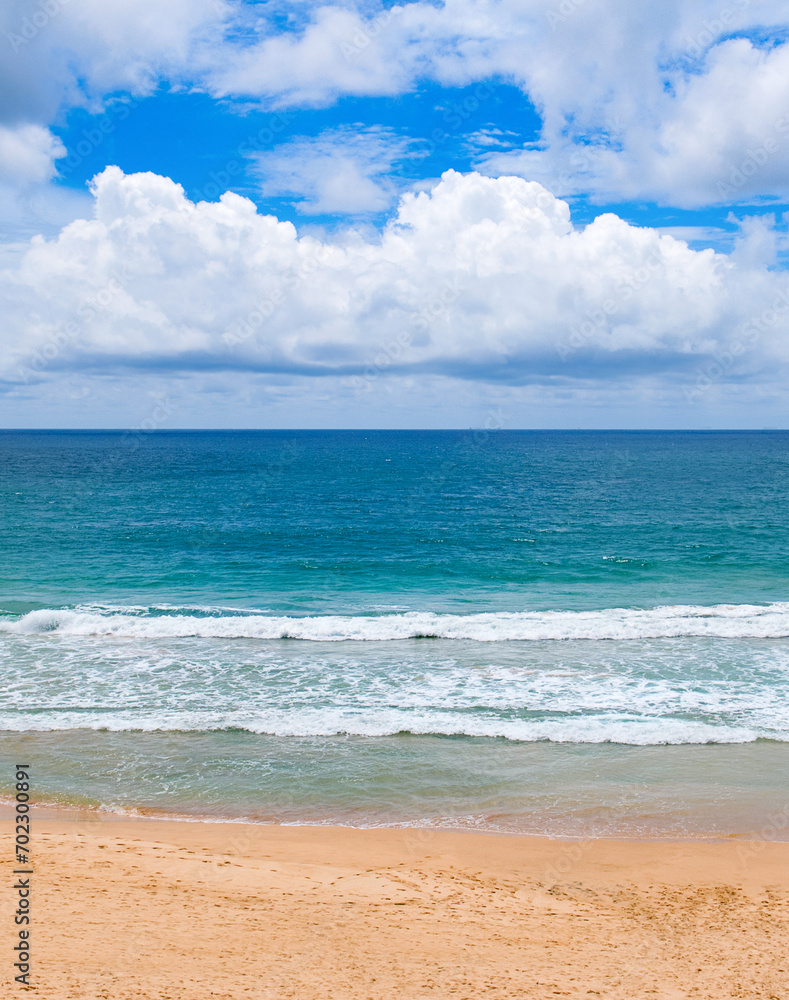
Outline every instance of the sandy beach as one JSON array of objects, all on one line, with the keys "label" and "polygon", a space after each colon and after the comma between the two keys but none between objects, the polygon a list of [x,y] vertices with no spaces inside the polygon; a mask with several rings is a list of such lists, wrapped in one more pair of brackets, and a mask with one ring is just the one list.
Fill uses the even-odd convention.
[{"label": "sandy beach", "polygon": [[[80,814],[36,816],[32,940],[33,992],[50,999],[199,1000],[206,998],[404,998],[641,998],[786,998],[789,994],[789,844],[759,842],[578,842],[413,830],[370,830],[176,822]],[[6,886],[12,885],[10,836],[3,845]],[[7,891],[5,924],[9,925],[11,893]],[[13,986],[9,960],[5,980]]]}]

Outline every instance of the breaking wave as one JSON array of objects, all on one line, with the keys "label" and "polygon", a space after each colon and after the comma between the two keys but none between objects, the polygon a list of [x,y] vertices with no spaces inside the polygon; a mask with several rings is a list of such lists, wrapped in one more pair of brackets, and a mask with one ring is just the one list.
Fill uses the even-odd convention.
[{"label": "breaking wave", "polygon": [[666,606],[647,609],[618,608],[588,611],[503,612],[461,615],[413,612],[366,615],[279,616],[214,609],[100,608],[94,606],[71,609],[35,610],[19,618],[0,620],[0,632],[20,634],[48,634],[66,636],[108,636],[145,639],[200,638],[321,641],[385,641],[426,638],[488,642],[586,640],[616,640],[685,637],[703,637],[771,639],[789,637],[789,601],[762,605]]}]

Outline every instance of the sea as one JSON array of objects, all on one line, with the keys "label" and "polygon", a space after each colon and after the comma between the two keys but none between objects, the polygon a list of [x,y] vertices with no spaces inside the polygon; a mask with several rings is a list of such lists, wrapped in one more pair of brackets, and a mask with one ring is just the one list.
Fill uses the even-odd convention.
[{"label": "sea", "polygon": [[37,804],[152,815],[268,823],[441,828],[567,837],[789,838],[789,432],[561,432],[470,429],[466,431],[0,431],[0,758],[0,794],[11,795],[14,763],[30,763]]}]

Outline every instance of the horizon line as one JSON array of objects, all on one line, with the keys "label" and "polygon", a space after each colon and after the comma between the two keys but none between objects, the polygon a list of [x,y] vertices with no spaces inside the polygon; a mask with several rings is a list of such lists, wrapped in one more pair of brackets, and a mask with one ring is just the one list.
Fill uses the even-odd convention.
[{"label": "horizon line", "polygon": [[789,427],[772,427],[750,428],[735,427],[663,428],[580,427],[562,428],[532,428],[468,426],[464,427],[435,428],[431,427],[415,428],[390,428],[372,427],[366,428],[344,427],[234,427],[177,428],[103,427],[90,428],[80,427],[0,427],[0,433],[94,433],[129,434],[151,436],[178,433],[403,433],[482,433],[486,434],[509,433],[675,433],[679,434],[696,433],[710,434],[721,433],[787,433]]}]

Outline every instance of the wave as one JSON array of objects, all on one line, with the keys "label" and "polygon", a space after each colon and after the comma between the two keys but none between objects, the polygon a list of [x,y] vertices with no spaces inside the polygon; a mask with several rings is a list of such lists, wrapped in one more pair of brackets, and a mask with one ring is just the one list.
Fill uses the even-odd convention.
[{"label": "wave", "polygon": [[87,731],[192,734],[244,733],[277,738],[389,738],[428,737],[494,739],[514,743],[608,744],[640,746],[674,745],[739,744],[761,741],[789,742],[789,734],[757,725],[727,724],[660,718],[629,717],[546,719],[537,721],[473,718],[457,713],[410,713],[394,711],[357,713],[326,710],[253,715],[235,712],[189,712],[163,711],[144,713],[124,711],[102,712],[44,712],[23,716],[0,712],[0,733]]},{"label": "wave", "polygon": [[24,635],[47,634],[58,636],[106,636],[135,639],[211,638],[276,640],[283,639],[328,642],[351,641],[385,641],[428,638],[490,642],[513,641],[617,640],[686,637],[700,637],[773,639],[789,637],[789,601],[764,605],[665,606],[648,609],[619,608],[590,611],[554,611],[483,613],[466,615],[412,612],[371,615],[328,615],[296,617],[193,608],[171,611],[166,609],[77,607],[73,609],[36,610],[16,619],[0,619],[0,633]]}]

